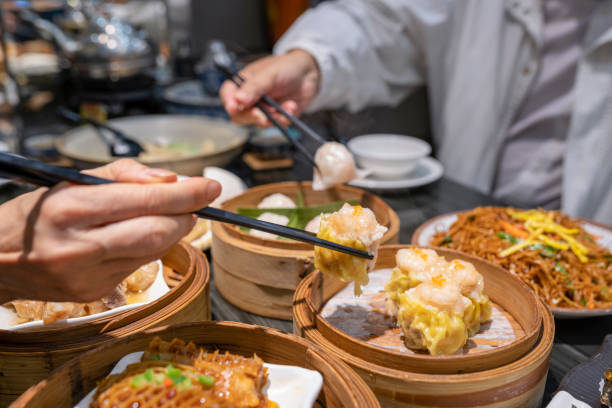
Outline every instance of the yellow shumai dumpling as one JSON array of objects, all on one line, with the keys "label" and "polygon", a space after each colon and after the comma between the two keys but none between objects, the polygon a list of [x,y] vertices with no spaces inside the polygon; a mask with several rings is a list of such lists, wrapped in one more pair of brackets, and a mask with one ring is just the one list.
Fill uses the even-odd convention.
[{"label": "yellow shumai dumpling", "polygon": [[465,312],[472,304],[469,299],[461,295],[455,286],[444,277],[440,275],[409,290],[398,296],[398,324],[402,329],[407,347],[414,349],[427,350],[433,355],[446,355],[455,353],[467,342],[468,331],[463,318]]},{"label": "yellow shumai dumpling", "polygon": [[471,263],[459,260],[454,260],[449,263],[449,272],[447,275],[451,281],[458,286],[461,294],[469,298],[473,305],[467,309],[464,316],[464,320],[468,329],[469,335],[475,335],[480,329],[480,324],[490,319],[492,312],[492,308],[488,296],[483,293],[484,287],[483,275],[479,274]]},{"label": "yellow shumai dumpling", "polygon": [[[376,254],[380,241],[388,228],[379,225],[374,214],[371,210],[358,206],[354,207],[346,203],[339,211],[328,215],[322,215],[317,237],[360,250],[371,252]],[[331,275],[345,282],[354,281],[355,295],[361,295],[361,285],[366,285],[369,281],[367,273],[375,265],[375,259],[369,260],[324,248],[315,245],[315,252],[314,257],[315,267],[324,273]]]}]

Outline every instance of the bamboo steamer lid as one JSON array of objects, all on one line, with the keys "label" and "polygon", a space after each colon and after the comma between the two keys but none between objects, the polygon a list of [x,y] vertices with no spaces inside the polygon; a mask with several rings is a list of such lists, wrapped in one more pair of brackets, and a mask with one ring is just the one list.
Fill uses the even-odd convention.
[{"label": "bamboo steamer lid", "polygon": [[[294,316],[294,332],[318,345],[330,354],[348,363],[368,384],[376,394],[383,407],[488,407],[492,408],[521,407],[540,407],[554,336],[554,320],[550,312],[534,294],[520,280],[504,270],[488,262],[453,251],[436,248],[437,252],[449,260],[459,258],[472,263],[485,279],[485,291],[493,302],[510,313],[523,325],[524,335],[508,345],[494,349],[490,352],[450,356],[408,355],[401,356],[356,340],[325,325],[318,312],[325,302],[346,285],[317,271],[303,280],[296,291],[293,310]],[[397,250],[405,246],[386,246],[380,248],[376,269],[393,267],[395,263],[394,256]]]},{"label": "bamboo steamer lid", "polygon": [[321,349],[298,337],[273,329],[233,322],[200,322],[154,328],[138,334],[111,341],[72,360],[53,372],[47,379],[30,388],[16,401],[12,404],[10,408],[38,408],[46,407],[71,408],[85,395],[96,386],[96,382],[104,377],[121,357],[132,352],[144,350],[151,340],[157,335],[168,341],[175,337],[214,349],[225,350],[250,357],[255,353],[267,363],[293,365],[319,371],[323,377],[323,386],[315,406],[331,408],[376,408],[380,407],[376,398],[364,381],[342,362],[324,353]]},{"label": "bamboo steamer lid", "polygon": [[[312,246],[301,242],[261,238],[251,235],[235,226],[213,222],[213,237],[211,250],[215,284],[222,296],[237,307],[255,314],[287,320],[292,320],[291,311],[293,295],[298,283],[314,269]],[[379,223],[389,228],[382,239],[382,244],[393,244],[398,242],[400,222],[396,212],[379,197],[363,190],[346,186],[339,186],[323,191],[313,191],[311,182],[285,182],[264,185],[252,188],[223,204],[223,209],[234,212],[239,208],[255,208],[266,196],[276,193],[282,193],[296,201],[297,192],[301,191],[305,205],[317,205],[337,201],[357,201],[374,212]]]},{"label": "bamboo steamer lid", "polygon": [[168,252],[162,259],[165,280],[171,290],[164,296],[144,306],[68,328],[22,332],[0,331],[0,406],[6,406],[29,387],[49,375],[52,370],[84,352],[118,338],[124,337],[148,328],[175,323],[204,321],[211,319],[209,289],[209,266],[203,254],[186,244],[180,242]]}]

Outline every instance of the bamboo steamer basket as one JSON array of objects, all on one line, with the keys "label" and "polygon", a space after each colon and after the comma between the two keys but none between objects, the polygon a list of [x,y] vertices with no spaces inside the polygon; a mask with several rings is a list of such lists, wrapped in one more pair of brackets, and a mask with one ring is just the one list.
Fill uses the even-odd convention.
[{"label": "bamboo steamer basket", "polygon": [[6,406],[29,387],[49,375],[51,371],[84,352],[121,337],[136,333],[148,328],[177,323],[210,320],[209,267],[205,257],[187,244],[179,243],[168,252],[162,259],[164,266],[164,277],[171,290],[164,296],[144,306],[68,328],[43,329],[31,332],[0,331],[0,406]]},{"label": "bamboo steamer basket", "polygon": [[[521,407],[540,407],[543,394],[554,337],[554,320],[549,310],[523,282],[504,270],[486,261],[453,250],[435,249],[447,259],[461,259],[472,263],[485,279],[485,291],[492,301],[506,310],[523,326],[525,335],[509,345],[471,355],[435,356],[420,354],[399,356],[395,353],[363,343],[329,327],[318,314],[320,306],[347,284],[326,276],[316,271],[302,281],[296,291],[293,308],[295,333],[313,342],[330,354],[348,363],[370,386],[384,407],[410,407],[414,408],[447,407],[476,407],[498,408]],[[395,262],[394,256],[397,250],[406,246],[386,246],[379,249],[376,269],[394,267]]]},{"label": "bamboo steamer basket", "polygon": [[71,408],[96,386],[96,382],[105,377],[118,360],[127,354],[143,350],[156,335],[168,341],[175,337],[214,349],[224,350],[250,357],[255,353],[267,363],[291,365],[319,371],[323,377],[323,387],[314,407],[341,408],[376,408],[380,406],[376,398],[365,382],[346,365],[339,360],[326,355],[321,349],[298,337],[270,328],[233,322],[201,322],[154,328],[141,333],[107,343],[72,360],[55,371],[45,380],[30,388],[16,401],[12,404],[10,408],[41,408],[46,407]]},{"label": "bamboo steamer basket", "polygon": [[[215,284],[218,290],[224,298],[234,305],[249,312],[264,316],[287,320],[292,318],[292,301],[295,290],[300,280],[314,270],[313,246],[301,242],[259,238],[241,230],[237,227],[213,221],[212,231],[213,235],[211,250]],[[282,193],[296,200],[298,190],[302,192],[305,205],[317,205],[337,201],[357,201],[374,212],[379,223],[389,228],[381,240],[383,244],[393,244],[398,242],[400,221],[396,213],[379,197],[363,190],[341,185],[325,191],[313,191],[311,182],[282,182],[255,187],[223,204],[223,209],[234,212],[239,208],[257,207],[263,198],[274,193]]]}]

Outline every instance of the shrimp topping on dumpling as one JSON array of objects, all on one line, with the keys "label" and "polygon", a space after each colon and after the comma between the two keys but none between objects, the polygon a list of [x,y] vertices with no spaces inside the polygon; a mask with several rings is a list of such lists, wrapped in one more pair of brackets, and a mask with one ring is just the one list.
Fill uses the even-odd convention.
[{"label": "shrimp topping on dumpling", "polygon": [[[352,206],[346,203],[339,211],[328,215],[322,214],[317,237],[346,246],[376,254],[380,242],[387,228],[378,224],[376,217],[371,210],[360,206]],[[369,283],[368,272],[375,265],[375,259],[369,260],[321,247],[315,245],[315,254],[314,259],[316,268],[341,280],[347,282],[353,281],[356,295],[361,295],[361,286]]]}]

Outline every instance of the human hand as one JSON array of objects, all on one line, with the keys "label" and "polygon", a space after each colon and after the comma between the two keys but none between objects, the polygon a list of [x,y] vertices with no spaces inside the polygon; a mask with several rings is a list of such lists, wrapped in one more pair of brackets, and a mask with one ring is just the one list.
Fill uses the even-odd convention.
[{"label": "human hand", "polygon": [[[308,105],[318,91],[320,76],[318,65],[312,56],[305,51],[297,49],[283,55],[265,57],[246,66],[240,73],[246,80],[239,89],[232,81],[225,81],[220,90],[220,96],[231,119],[238,124],[254,124],[261,127],[271,126],[270,122],[265,116],[254,104],[265,94],[277,100],[286,111],[294,115],[299,115]],[[269,111],[282,125],[289,125],[288,120],[269,106]]]},{"label": "human hand", "polygon": [[191,212],[206,206],[219,195],[221,188],[217,182],[202,178],[192,178],[177,183],[175,174],[167,170],[151,169],[132,160],[124,159],[88,172],[93,175],[116,180],[122,183],[94,186],[82,186],[62,183],[50,189],[42,188],[16,198],[0,206],[0,216],[3,220],[0,230],[0,302],[16,299],[87,302],[99,299],[108,294],[128,275],[142,265],[159,258],[194,227],[196,218]]}]

